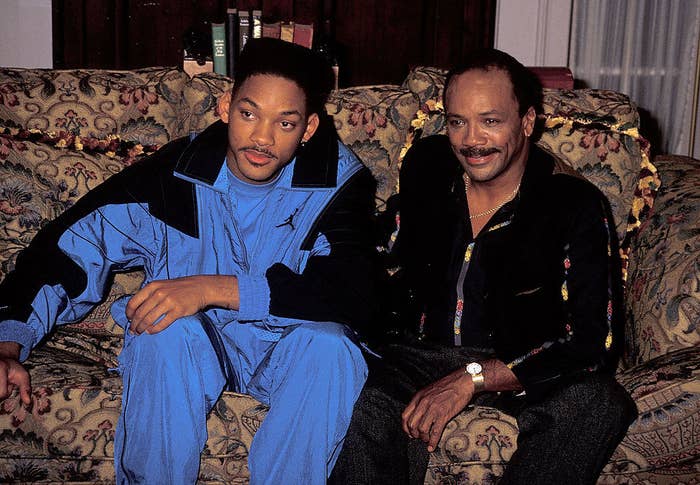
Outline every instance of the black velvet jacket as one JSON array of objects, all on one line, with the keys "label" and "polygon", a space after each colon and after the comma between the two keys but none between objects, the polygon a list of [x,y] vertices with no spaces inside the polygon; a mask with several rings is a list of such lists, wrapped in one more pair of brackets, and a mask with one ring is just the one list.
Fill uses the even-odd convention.
[{"label": "black velvet jacket", "polygon": [[[472,235],[461,167],[450,147],[446,136],[433,136],[417,142],[405,156],[400,179],[400,203],[401,225],[397,249],[407,293],[402,316],[403,324],[421,333],[425,340],[447,344],[493,348],[496,357],[509,365],[529,395],[544,390],[558,379],[585,371],[611,367],[614,353],[611,342],[618,343],[621,285],[619,261],[613,223],[606,199],[591,183],[558,169],[553,158],[533,144],[519,192],[513,200],[497,211],[475,239]],[[473,242],[465,281],[460,338],[455,339],[454,318],[457,305],[457,284],[467,248]]]}]

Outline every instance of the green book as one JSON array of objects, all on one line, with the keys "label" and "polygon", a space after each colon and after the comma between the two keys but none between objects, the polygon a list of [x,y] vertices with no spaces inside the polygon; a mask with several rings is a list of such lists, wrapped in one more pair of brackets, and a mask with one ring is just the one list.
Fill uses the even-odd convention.
[{"label": "green book", "polygon": [[226,43],[225,23],[211,23],[212,35],[212,55],[214,72],[226,76],[227,72]]}]

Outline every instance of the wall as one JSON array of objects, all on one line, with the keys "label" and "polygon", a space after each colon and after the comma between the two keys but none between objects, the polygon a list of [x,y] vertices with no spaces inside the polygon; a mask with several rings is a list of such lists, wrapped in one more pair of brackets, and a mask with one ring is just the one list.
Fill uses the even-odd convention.
[{"label": "wall", "polygon": [[519,0],[498,0],[496,11],[495,47],[509,53],[525,65],[532,66],[568,66],[568,53],[572,0],[533,0],[526,2]]},{"label": "wall", "polygon": [[52,41],[51,0],[1,0],[0,5],[0,67],[19,67],[52,68]]}]

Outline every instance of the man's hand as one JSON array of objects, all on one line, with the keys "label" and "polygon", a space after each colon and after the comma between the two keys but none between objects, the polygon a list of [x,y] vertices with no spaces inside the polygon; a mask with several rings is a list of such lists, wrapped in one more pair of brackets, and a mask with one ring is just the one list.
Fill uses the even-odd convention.
[{"label": "man's hand", "polygon": [[130,300],[126,308],[126,315],[131,323],[129,328],[132,333],[139,334],[145,331],[150,334],[158,333],[166,328],[179,318],[192,315],[209,306],[215,306],[232,309],[238,309],[239,304],[238,281],[235,276],[207,275],[198,275],[168,280],[160,280],[149,283],[136,293]]},{"label": "man's hand", "polygon": [[15,387],[19,388],[20,397],[22,402],[27,406],[31,404],[31,387],[29,374],[19,361],[20,349],[20,344],[13,342],[0,342],[0,399],[4,399],[10,395]]},{"label": "man's hand", "polygon": [[402,425],[405,432],[413,438],[418,438],[427,443],[429,452],[433,452],[442,435],[445,425],[465,407],[472,399],[474,392],[474,386],[470,375],[466,374],[463,369],[459,369],[421,390],[415,395],[402,414]]}]

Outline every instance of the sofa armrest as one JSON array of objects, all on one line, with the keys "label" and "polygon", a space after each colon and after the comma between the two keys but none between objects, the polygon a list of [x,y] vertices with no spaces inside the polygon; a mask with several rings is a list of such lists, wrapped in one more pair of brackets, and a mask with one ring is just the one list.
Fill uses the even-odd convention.
[{"label": "sofa armrest", "polygon": [[700,345],[700,330],[698,317],[700,313],[700,222],[700,161],[687,157],[667,155],[655,157],[654,162],[661,180],[661,187],[658,192],[652,209],[646,218],[642,220],[638,233],[631,239],[626,297],[626,343],[624,363],[628,366],[635,365],[679,349]]}]

